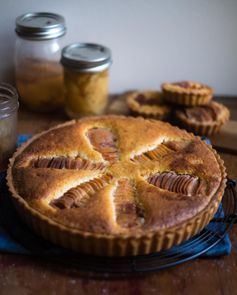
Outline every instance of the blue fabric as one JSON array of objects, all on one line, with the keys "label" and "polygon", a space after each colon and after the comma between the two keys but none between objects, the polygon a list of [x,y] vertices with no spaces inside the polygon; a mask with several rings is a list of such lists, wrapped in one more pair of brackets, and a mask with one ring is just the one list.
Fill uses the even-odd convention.
[{"label": "blue fabric", "polygon": [[[12,253],[29,254],[29,251],[25,249],[25,248],[15,241],[13,239],[6,231],[0,223],[0,251],[5,252]],[[227,233],[222,240],[208,251],[201,256],[206,257],[210,257],[230,254],[231,250],[231,242]],[[190,250],[190,246],[188,249],[188,253],[185,247],[190,240],[188,242],[184,242],[182,245],[176,246],[171,249],[172,253],[177,253],[181,251],[187,254],[191,252],[191,254],[199,253],[203,249],[205,249],[209,242],[204,242],[200,245]],[[19,146],[26,141],[32,136],[29,135],[21,135],[18,139],[18,146]],[[224,212],[223,211],[222,206],[220,206],[216,215],[223,216]],[[57,246],[52,246],[51,253],[59,253]],[[210,223],[207,227],[210,231],[214,228],[214,224]],[[205,138],[203,138],[209,145],[210,141]],[[5,176],[0,174],[0,178]],[[225,227],[225,224],[220,225]],[[1,193],[1,186],[0,191]]]},{"label": "blue fabric", "polygon": [[0,223],[0,252],[14,253],[21,254],[25,254],[29,253],[26,249],[17,242],[14,240],[12,238],[5,230],[3,226]]},{"label": "blue fabric", "polygon": [[22,145],[22,144],[26,142],[26,141],[32,137],[31,135],[27,134],[23,134],[19,136],[18,135],[17,146],[18,147]]},{"label": "blue fabric", "polygon": [[[190,243],[198,238],[194,237],[189,240],[181,244],[182,245],[174,246],[172,249],[172,254],[176,253],[180,253],[181,251],[187,255],[190,254],[195,255],[193,254],[199,253],[208,247],[213,240],[215,238],[204,239],[203,237],[202,242],[203,243],[199,243],[198,248],[197,246],[194,248],[190,247]],[[205,257],[209,257],[225,255],[229,255],[231,251],[231,242],[228,234],[225,234],[222,240],[221,240],[214,246],[209,250],[200,256]],[[211,231],[216,232],[216,225],[214,222],[210,222],[205,229],[203,235],[205,235],[207,229],[210,233]],[[218,217],[219,218],[224,217],[224,213],[223,208],[221,203],[214,217]],[[218,225],[218,232],[219,234],[224,233],[226,225],[223,223],[219,224]],[[202,232],[199,234],[202,235]],[[186,249],[186,245],[188,246]]]}]

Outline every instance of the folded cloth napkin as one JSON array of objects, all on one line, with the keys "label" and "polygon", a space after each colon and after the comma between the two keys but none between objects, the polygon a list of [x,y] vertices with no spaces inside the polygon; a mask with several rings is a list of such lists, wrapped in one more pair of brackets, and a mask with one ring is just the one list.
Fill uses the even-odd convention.
[{"label": "folded cloth napkin", "polygon": [[[203,238],[198,244],[194,243],[197,239],[197,236],[188,241],[185,242],[180,245],[174,247],[170,250],[173,256],[174,255],[181,252],[185,254],[183,255],[197,254],[203,251],[202,257],[210,257],[230,254],[231,250],[231,243],[228,234],[225,234],[222,239],[216,245],[212,247],[211,246],[214,242],[212,238]],[[4,228],[4,222],[0,218],[0,251],[10,253],[31,254],[30,250],[25,248],[21,243],[15,240],[10,233],[7,232],[6,225]],[[5,173],[0,173],[0,193],[6,197],[7,197],[9,193],[6,188],[5,177]],[[48,253],[62,254],[65,253],[65,250],[46,242],[48,251]],[[207,232],[214,232],[216,228],[215,222],[211,222],[206,228],[203,235],[204,237]],[[32,136],[29,135],[20,135],[18,138],[18,147]],[[215,216],[221,217],[225,215],[224,214],[222,206],[220,206]],[[218,224],[218,228],[224,232],[226,224]],[[190,248],[190,243],[192,240],[194,246]],[[205,138],[204,139],[209,145],[210,141]],[[204,250],[209,247],[211,247],[207,252]],[[0,203],[2,199],[1,197]]]}]

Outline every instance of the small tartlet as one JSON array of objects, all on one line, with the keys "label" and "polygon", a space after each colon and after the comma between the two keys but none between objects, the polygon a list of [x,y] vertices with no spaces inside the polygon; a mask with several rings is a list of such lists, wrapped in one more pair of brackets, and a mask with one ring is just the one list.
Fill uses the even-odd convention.
[{"label": "small tartlet", "polygon": [[133,92],[128,95],[127,98],[127,104],[131,112],[134,116],[141,116],[145,118],[151,118],[159,120],[165,120],[169,118],[172,110],[171,106],[170,106],[166,104],[162,95],[161,92],[157,91],[136,91],[138,92]]},{"label": "small tartlet", "polygon": [[180,81],[182,82],[164,83],[161,86],[164,98],[167,102],[172,103],[177,105],[188,106],[192,106],[203,105],[207,104],[211,101],[213,94],[213,89],[210,87],[206,85],[197,82],[191,81]]},{"label": "small tartlet", "polygon": [[229,110],[222,104],[213,101],[208,104],[203,106],[199,106],[189,107],[181,109],[175,111],[175,116],[177,120],[179,125],[187,130],[199,135],[205,135],[209,136],[216,133],[220,131],[221,127],[229,121],[230,114]]}]

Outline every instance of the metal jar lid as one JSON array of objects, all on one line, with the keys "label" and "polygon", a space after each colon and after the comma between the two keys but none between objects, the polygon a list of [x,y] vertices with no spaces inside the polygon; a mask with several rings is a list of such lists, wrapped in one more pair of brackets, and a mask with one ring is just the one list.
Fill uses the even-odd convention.
[{"label": "metal jar lid", "polygon": [[42,12],[37,13],[28,13],[20,16],[16,18],[16,27],[15,32],[20,36],[28,39],[41,40],[51,39],[59,37],[65,34],[66,32],[65,20],[62,16],[54,13]]},{"label": "metal jar lid", "polygon": [[109,68],[112,63],[111,53],[110,49],[102,45],[90,43],[74,43],[63,48],[62,53],[61,59],[61,63],[65,66],[77,71],[86,72],[99,72]]}]

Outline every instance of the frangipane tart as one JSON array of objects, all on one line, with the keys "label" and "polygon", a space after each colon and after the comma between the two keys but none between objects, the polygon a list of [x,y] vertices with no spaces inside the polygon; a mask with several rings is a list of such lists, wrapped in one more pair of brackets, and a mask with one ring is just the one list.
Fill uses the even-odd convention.
[{"label": "frangipane tart", "polygon": [[133,92],[128,95],[127,99],[127,103],[129,108],[135,116],[142,116],[145,118],[152,118],[161,120],[166,119],[170,116],[172,109],[164,100],[161,93],[157,91],[144,91],[142,92]]},{"label": "frangipane tart", "polygon": [[212,98],[213,94],[213,89],[210,87],[206,85],[197,82],[189,81],[183,81],[181,82],[167,83],[163,83],[161,86],[165,100],[168,102],[179,105],[189,106],[204,105],[209,103]]},{"label": "frangipane tart", "polygon": [[181,109],[176,111],[175,114],[180,126],[196,134],[203,135],[211,135],[217,133],[221,128],[229,120],[230,114],[229,110],[223,105],[219,103],[213,101],[208,104],[209,105],[192,107]]},{"label": "frangipane tart", "polygon": [[211,220],[219,205],[225,188],[226,180],[225,166],[216,151],[195,136],[161,121],[119,116],[86,117],[78,121],[72,121],[57,126],[34,137],[17,150],[10,162],[7,174],[7,179],[13,202],[25,222],[39,234],[54,243],[73,250],[96,255],[117,256],[145,254],[169,248],[186,240],[201,230]]}]

